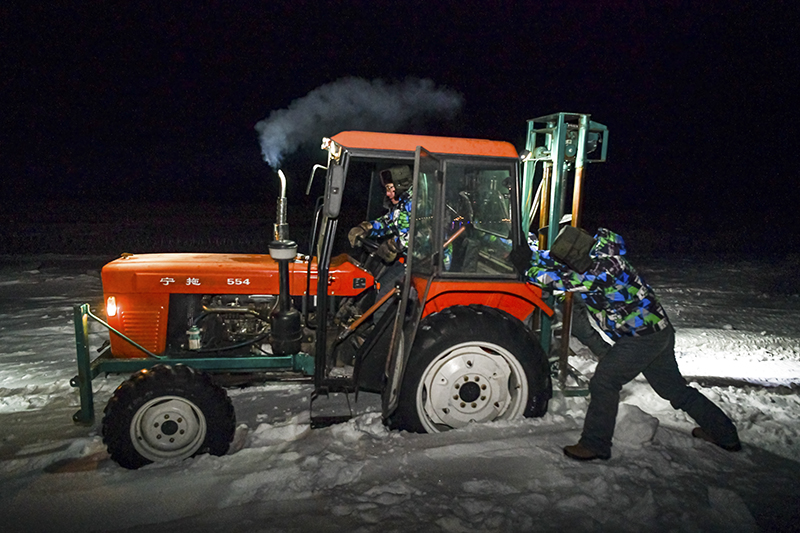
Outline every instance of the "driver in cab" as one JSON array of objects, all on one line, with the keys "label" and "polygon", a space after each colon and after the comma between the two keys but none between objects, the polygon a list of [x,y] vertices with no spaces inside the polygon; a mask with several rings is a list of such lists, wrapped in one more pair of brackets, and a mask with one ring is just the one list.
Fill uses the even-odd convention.
[{"label": "driver in cab", "polygon": [[403,165],[389,168],[380,172],[380,176],[385,188],[386,199],[384,203],[388,210],[386,214],[379,218],[372,221],[364,221],[350,230],[348,238],[352,247],[360,246],[362,238],[385,239],[375,253],[387,264],[395,262],[398,257],[404,255],[407,247],[412,201],[412,175],[409,166]]},{"label": "driver in cab", "polygon": [[412,202],[412,189],[413,177],[409,165],[399,165],[380,171],[380,177],[385,189],[386,198],[384,203],[388,210],[386,214],[372,221],[365,221],[352,228],[348,234],[349,243],[354,248],[360,246],[363,238],[382,240],[381,244],[374,253],[387,265],[383,272],[377,277],[380,284],[378,299],[391,290],[404,274],[404,260],[409,238],[409,231]]}]

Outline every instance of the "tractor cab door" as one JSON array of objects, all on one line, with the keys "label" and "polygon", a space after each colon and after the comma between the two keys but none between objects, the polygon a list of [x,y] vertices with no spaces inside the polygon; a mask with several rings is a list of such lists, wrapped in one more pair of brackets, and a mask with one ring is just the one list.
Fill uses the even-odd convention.
[{"label": "tractor cab door", "polygon": [[425,296],[412,294],[412,276],[421,276],[427,279],[429,283],[437,272],[441,263],[438,251],[433,249],[435,243],[441,242],[440,227],[433,222],[438,219],[438,213],[442,191],[442,169],[441,162],[422,147],[418,146],[415,153],[412,193],[412,205],[405,273],[400,302],[395,319],[389,353],[386,363],[387,380],[382,391],[382,414],[385,419],[397,408],[399,390],[405,366],[422,312],[422,307],[416,303]]}]

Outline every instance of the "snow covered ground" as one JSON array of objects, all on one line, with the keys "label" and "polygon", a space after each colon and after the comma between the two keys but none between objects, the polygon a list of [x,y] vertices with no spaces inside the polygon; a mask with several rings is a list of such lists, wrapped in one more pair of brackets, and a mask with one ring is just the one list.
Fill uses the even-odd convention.
[{"label": "snow covered ground", "polygon": [[[634,261],[658,291],[677,328],[677,356],[683,373],[735,420],[745,450],[731,454],[689,435],[694,423],[657,396],[641,378],[624,387],[612,460],[580,464],[563,456],[562,447],[578,440],[588,399],[555,397],[545,418],[477,426],[432,436],[387,431],[381,423],[377,398],[362,393],[357,405],[360,415],[346,423],[323,429],[308,429],[308,385],[274,384],[230,391],[237,413],[238,432],[228,456],[206,456],[127,471],[108,459],[96,427],[73,426],[71,417],[78,407],[78,397],[68,380],[76,373],[71,304],[86,301],[98,306],[102,298],[98,269],[108,257],[50,255],[0,258],[0,513],[3,531],[323,531],[800,531],[800,286],[795,275],[800,260],[795,256],[763,261],[660,258]],[[122,378],[115,376],[95,380],[98,423],[105,403]],[[580,346],[571,364],[590,377],[595,363]]]}]

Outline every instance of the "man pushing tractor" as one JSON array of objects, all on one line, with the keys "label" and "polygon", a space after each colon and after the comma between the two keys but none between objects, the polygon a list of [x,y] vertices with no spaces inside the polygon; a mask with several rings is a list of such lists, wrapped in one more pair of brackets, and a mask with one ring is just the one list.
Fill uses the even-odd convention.
[{"label": "man pushing tractor", "polygon": [[[563,449],[566,456],[578,460],[609,459],[621,387],[641,373],[659,396],[669,401],[674,408],[683,410],[701,425],[693,430],[693,436],[705,439],[729,451],[739,451],[741,447],[736,429],[727,415],[697,390],[687,385],[679,370],[674,354],[675,332],[664,309],[652,289],[625,258],[626,250],[623,237],[601,227],[594,237],[576,227],[566,226],[560,232],[550,250],[533,251],[532,257],[516,257],[517,265],[529,281],[550,291],[571,292],[580,297],[591,318],[613,341],[611,348],[595,349],[600,359],[588,386],[591,396],[580,441]],[[588,317],[578,315],[577,320],[586,321]]]}]

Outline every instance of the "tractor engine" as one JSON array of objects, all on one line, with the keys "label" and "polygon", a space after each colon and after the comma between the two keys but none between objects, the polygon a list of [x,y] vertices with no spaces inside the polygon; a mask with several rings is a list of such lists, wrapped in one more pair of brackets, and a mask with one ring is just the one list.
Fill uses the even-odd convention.
[{"label": "tractor engine", "polygon": [[254,353],[263,355],[270,352],[268,346],[270,331],[270,316],[278,304],[280,298],[276,295],[250,295],[234,294],[220,295],[174,294],[170,296],[170,308],[167,340],[168,352],[179,353],[184,356],[206,357],[213,353],[221,355],[238,355]]},{"label": "tractor engine", "polygon": [[278,297],[273,295],[202,295],[198,306],[192,306],[191,311],[192,316],[187,316],[187,326],[182,347],[192,352],[201,353],[223,351],[239,354],[243,352],[260,352],[262,341],[267,342],[270,331],[270,323],[269,318],[278,303]]}]

